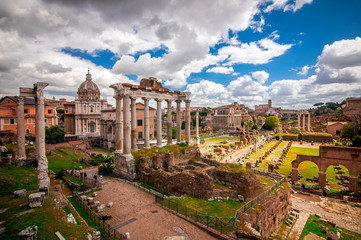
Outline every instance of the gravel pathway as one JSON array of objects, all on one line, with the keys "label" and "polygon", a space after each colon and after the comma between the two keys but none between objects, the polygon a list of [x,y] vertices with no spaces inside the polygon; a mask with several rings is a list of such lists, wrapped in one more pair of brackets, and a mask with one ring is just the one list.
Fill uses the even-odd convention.
[{"label": "gravel pathway", "polygon": [[137,240],[135,239],[159,240],[166,236],[183,236],[187,239],[217,239],[190,223],[174,215],[163,209],[153,201],[155,197],[131,185],[112,178],[104,178],[105,183],[103,186],[103,190],[99,191],[97,196],[95,199],[106,205],[110,202],[113,202],[113,207],[104,209],[106,213],[110,214],[114,217],[110,222],[111,226],[116,227],[120,233],[124,233],[129,232],[131,239]]}]

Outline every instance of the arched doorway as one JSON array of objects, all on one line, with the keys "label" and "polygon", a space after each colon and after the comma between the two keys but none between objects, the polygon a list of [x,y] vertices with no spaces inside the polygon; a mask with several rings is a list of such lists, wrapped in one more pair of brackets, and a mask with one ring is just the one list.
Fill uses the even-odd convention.
[{"label": "arched doorway", "polygon": [[326,184],[330,189],[339,190],[348,190],[349,188],[349,178],[350,176],[349,171],[345,166],[338,164],[332,164],[327,168],[326,173]]},{"label": "arched doorway", "polygon": [[298,170],[299,176],[302,176],[299,180],[300,183],[302,183],[307,186],[311,186],[318,185],[319,179],[319,168],[314,162],[310,161],[302,161],[298,166]]}]

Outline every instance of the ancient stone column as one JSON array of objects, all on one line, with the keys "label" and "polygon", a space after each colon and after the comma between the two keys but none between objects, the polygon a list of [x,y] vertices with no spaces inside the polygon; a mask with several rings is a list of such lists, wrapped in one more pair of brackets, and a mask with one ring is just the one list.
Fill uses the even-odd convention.
[{"label": "ancient stone column", "polygon": [[303,125],[302,129],[303,131],[307,130],[305,128],[305,114],[303,114],[303,120],[302,127]]},{"label": "ancient stone column", "polygon": [[172,100],[167,100],[167,136],[168,140],[167,141],[167,145],[172,145],[172,113],[171,108]]},{"label": "ancient stone column", "polygon": [[178,144],[181,143],[181,127],[182,123],[181,116],[181,100],[176,100],[177,108],[176,116],[177,128],[177,142]]},{"label": "ancient stone column", "polygon": [[128,156],[132,155],[131,154],[131,121],[130,112],[129,95],[124,95],[123,98],[123,155]]},{"label": "ancient stone column", "polygon": [[48,161],[46,157],[45,144],[45,127],[44,110],[45,100],[43,90],[49,84],[45,83],[37,82],[39,83],[34,84],[34,91],[36,94],[36,117],[37,115],[35,126],[37,130],[37,134],[36,139],[38,139],[38,144],[37,148],[38,156],[38,168],[39,172],[38,176],[39,182],[39,190],[47,192],[50,186],[50,180],[47,174],[48,170]]},{"label": "ancient stone column", "polygon": [[199,113],[197,110],[196,115],[196,129],[195,127],[196,131],[195,140],[196,142],[194,143],[198,145],[200,144],[199,131]]},{"label": "ancient stone column", "polygon": [[161,100],[159,99],[155,99],[157,103],[156,123],[157,141],[157,147],[161,147],[162,145],[162,123],[161,118],[162,120],[161,107]]},{"label": "ancient stone column", "polygon": [[308,114],[308,118],[307,131],[310,131],[310,119],[311,117],[309,112]]},{"label": "ancient stone column", "polygon": [[132,151],[136,151],[137,149],[137,134],[136,129],[137,125],[136,114],[136,99],[135,97],[131,97],[131,147]]},{"label": "ancient stone column", "polygon": [[300,130],[300,125],[301,127],[300,122],[300,114],[298,112],[298,124],[297,122],[298,126],[298,130]]},{"label": "ancient stone column", "polygon": [[149,135],[150,130],[149,129],[149,99],[147,98],[143,98],[144,102],[144,148],[148,149],[150,148]]},{"label": "ancient stone column", "polygon": [[186,100],[185,103],[186,105],[185,110],[186,114],[185,119],[186,117],[185,122],[185,141],[188,143],[190,143],[190,102],[191,102],[190,100]]},{"label": "ancient stone column", "polygon": [[18,155],[18,160],[17,158],[18,163],[16,164],[22,165],[22,161],[26,159],[25,142],[25,127],[24,108],[24,97],[17,97],[17,135]]},{"label": "ancient stone column", "polygon": [[122,124],[122,120],[121,101],[121,96],[117,96],[115,97],[116,101],[116,118],[115,129],[116,127],[115,136],[115,151],[119,153],[121,153],[123,149],[123,145],[122,141],[123,135],[122,137],[123,130],[122,132],[123,127]]}]

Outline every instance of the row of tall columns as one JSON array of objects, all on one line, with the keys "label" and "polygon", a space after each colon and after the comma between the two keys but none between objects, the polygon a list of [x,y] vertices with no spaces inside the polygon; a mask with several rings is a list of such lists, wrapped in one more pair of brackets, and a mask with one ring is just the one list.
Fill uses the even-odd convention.
[{"label": "row of tall columns", "polygon": [[[302,126],[302,130],[306,130],[305,125],[305,114],[306,116],[305,112],[304,114],[298,114],[298,129],[301,129],[301,115],[303,116]],[[311,114],[307,113],[308,117],[307,127],[307,131],[310,131],[310,115]]]},{"label": "row of tall columns", "polygon": [[[123,95],[121,96],[116,96],[116,134],[115,138],[116,146],[116,152],[121,153],[121,152],[125,155],[130,154],[130,150],[137,150],[136,121],[136,98],[131,97],[128,95]],[[149,98],[143,98],[144,104],[144,148],[150,148],[150,140],[149,107]],[[155,99],[157,103],[156,130],[157,134],[156,136],[158,148],[162,146],[162,134],[161,99]],[[172,144],[172,101],[167,99],[167,129],[168,145]],[[182,126],[181,117],[181,100],[177,100],[177,143],[181,143],[181,124]],[[186,120],[185,118],[186,126],[186,142],[190,143],[190,100],[186,100]],[[123,100],[123,112],[121,106],[121,104]],[[131,104],[129,100],[129,99],[131,99]]]}]

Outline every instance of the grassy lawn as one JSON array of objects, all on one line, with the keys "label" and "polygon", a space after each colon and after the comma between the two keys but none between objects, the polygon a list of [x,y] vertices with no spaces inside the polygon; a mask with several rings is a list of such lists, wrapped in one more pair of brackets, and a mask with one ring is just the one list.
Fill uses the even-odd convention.
[{"label": "grassy lawn", "polygon": [[86,184],[84,182],[70,175],[66,174],[62,177],[72,182],[73,183],[80,185]]},{"label": "grassy lawn", "polygon": [[310,216],[307,221],[305,226],[299,239],[302,240],[311,232],[321,237],[325,238],[328,236],[320,231],[322,227],[326,227],[331,231],[337,233],[337,229],[341,229],[342,231],[342,239],[346,240],[361,239],[361,234],[358,234],[347,230],[342,228],[335,228],[333,227],[328,223],[313,215],[310,215]]},{"label": "grassy lawn", "polygon": [[86,239],[86,232],[93,230],[85,225],[79,225],[79,220],[77,225],[66,222],[66,214],[61,208],[57,206],[54,200],[55,197],[51,191],[50,195],[45,198],[42,207],[35,208],[35,212],[28,213],[18,217],[15,215],[26,210],[19,207],[19,205],[28,201],[28,198],[14,199],[10,196],[0,198],[0,208],[10,208],[4,213],[0,214],[0,219],[6,220],[6,229],[5,233],[1,235],[0,239],[19,239],[18,234],[20,231],[30,226],[36,225],[38,227],[38,231],[37,235],[38,239],[56,239],[54,234],[58,231],[67,239]]},{"label": "grassy lawn", "polygon": [[38,189],[38,184],[36,179],[36,175],[35,168],[31,166],[15,167],[17,166],[9,166],[0,168],[0,197],[12,195],[14,191],[22,189],[26,189],[27,191],[34,190]]},{"label": "grassy lawn", "polygon": [[103,233],[103,230],[95,224],[95,222],[91,220],[90,216],[86,213],[76,201],[74,198],[75,197],[72,197],[68,198],[69,201],[73,206],[79,214],[86,222],[89,226],[90,227],[94,228],[102,233]]},{"label": "grassy lawn", "polygon": [[[240,141],[240,138],[228,137],[219,137],[215,138],[207,139],[205,141],[205,145],[211,145],[209,144],[215,145],[219,144],[220,145],[228,145],[237,141]],[[229,141],[231,142],[227,144],[223,143],[221,143],[225,141]]]},{"label": "grassy lawn", "polygon": [[180,199],[171,199],[172,201],[180,204],[197,211],[203,213],[207,215],[219,217],[234,217],[235,213],[235,211],[245,204],[238,201],[225,200],[219,201],[216,200],[210,201],[203,199],[196,198],[188,196],[184,197],[186,198]]},{"label": "grassy lawn", "polygon": [[47,155],[48,160],[49,164],[49,170],[51,170],[56,173],[60,171],[62,167],[65,170],[69,169],[73,169],[76,167],[82,166],[83,168],[87,166],[84,163],[76,161],[80,158],[85,156],[85,153],[76,151],[71,148],[67,147],[66,148],[58,149],[54,151],[49,155]]}]

